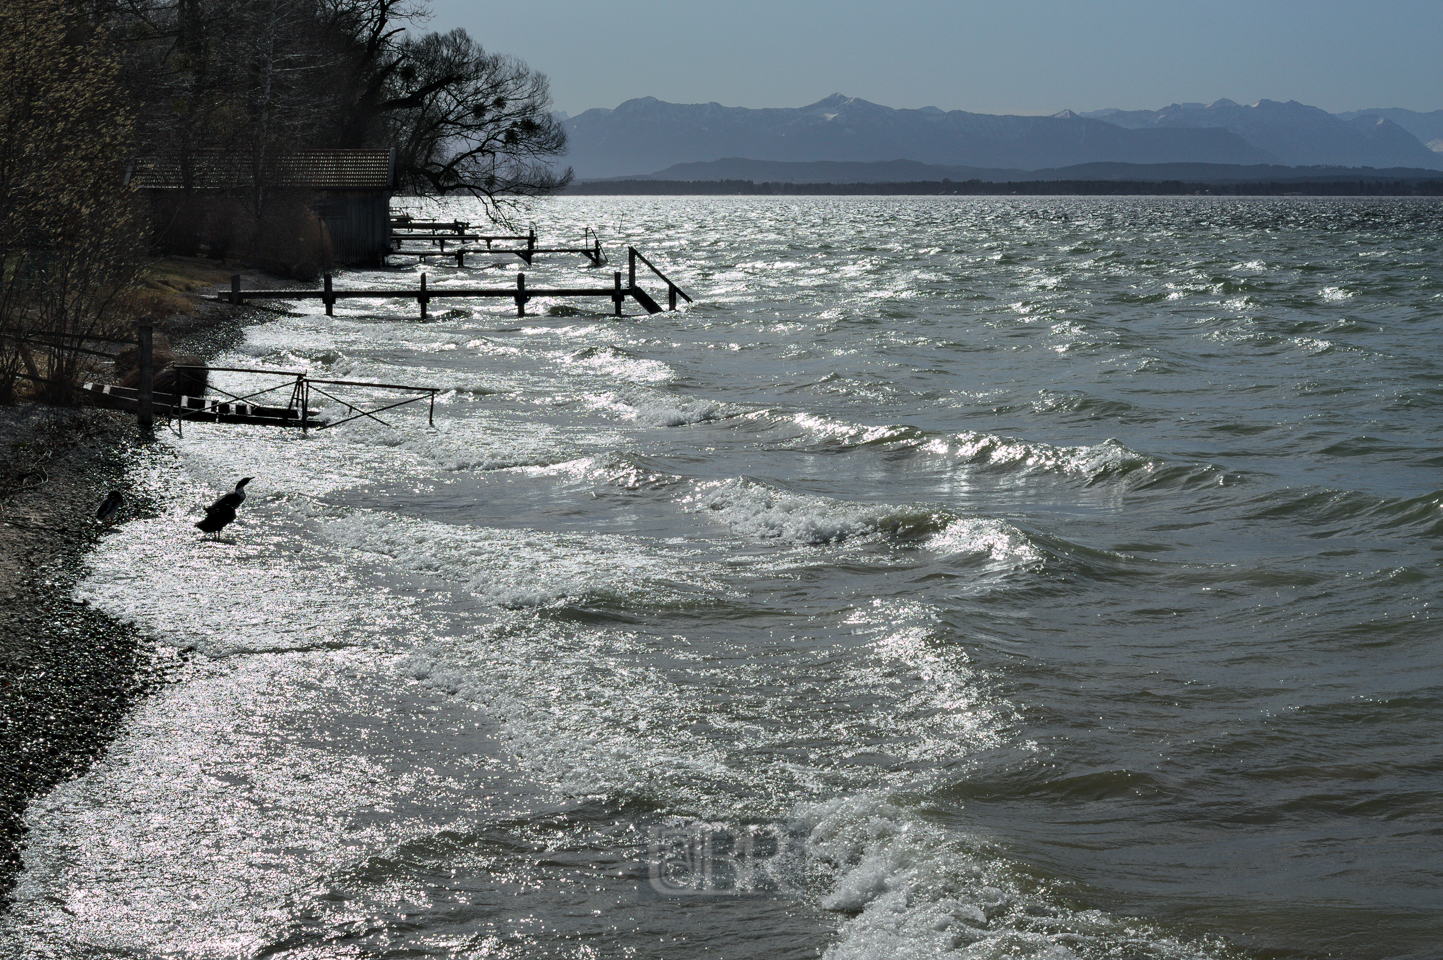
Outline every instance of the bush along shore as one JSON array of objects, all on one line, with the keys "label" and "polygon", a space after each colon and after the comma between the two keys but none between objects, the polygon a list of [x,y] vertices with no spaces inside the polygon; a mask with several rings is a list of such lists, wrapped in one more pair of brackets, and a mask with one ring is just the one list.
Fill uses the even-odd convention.
[{"label": "bush along shore", "polygon": [[[55,408],[32,404],[0,408],[0,911],[8,908],[22,861],[27,804],[65,780],[82,774],[106,749],[135,701],[162,682],[171,660],[132,627],[76,599],[75,588],[85,574],[85,556],[107,532],[96,520],[95,511],[110,489],[123,489],[128,500],[120,522],[153,512],[157,506],[125,486],[125,470],[144,444],[132,417],[108,410]],[[156,324],[179,348],[209,358],[241,339],[244,325],[260,318],[253,310],[192,301],[186,311]]]}]

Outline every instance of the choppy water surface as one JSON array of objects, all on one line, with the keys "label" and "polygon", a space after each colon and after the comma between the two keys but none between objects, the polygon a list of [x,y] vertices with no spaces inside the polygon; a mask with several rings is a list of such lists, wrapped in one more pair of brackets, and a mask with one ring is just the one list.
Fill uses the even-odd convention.
[{"label": "choppy water surface", "polygon": [[[611,320],[605,308],[534,301],[525,320],[494,301],[433,301],[431,323],[417,323],[414,303],[345,301],[330,319],[311,303],[256,327],[230,363],[306,367],[320,376],[441,386],[434,430],[419,406],[305,437],[244,427],[188,426],[132,471],[165,507],[108,535],[82,594],[171,646],[192,650],[97,767],[31,808],[26,872],[2,936],[15,952],[49,956],[358,957],[1438,957],[1443,937],[1443,669],[1439,665],[1443,208],[1435,203],[1307,200],[571,198],[530,211],[548,243],[598,227],[614,256],[632,241],[699,298],[678,313]],[[240,521],[218,543],[200,540],[189,523],[240,475],[256,475]],[[494,257],[465,272],[431,262],[430,286],[512,282],[520,261]],[[527,271],[530,286],[598,277],[564,256]],[[414,285],[420,266],[338,279],[338,284]],[[477,217],[462,201],[423,212]]]}]

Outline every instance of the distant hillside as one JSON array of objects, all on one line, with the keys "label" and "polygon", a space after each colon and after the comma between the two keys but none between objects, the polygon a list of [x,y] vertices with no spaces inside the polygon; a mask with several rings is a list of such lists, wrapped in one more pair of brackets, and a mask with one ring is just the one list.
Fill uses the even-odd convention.
[{"label": "distant hillside", "polygon": [[1133,130],[1221,128],[1228,130],[1287,165],[1394,166],[1443,167],[1443,158],[1428,148],[1419,138],[1391,119],[1376,112],[1362,112],[1346,119],[1294,101],[1283,103],[1266,99],[1247,106],[1225,99],[1209,104],[1174,104],[1157,111],[1102,110],[1084,115]]},{"label": "distant hillside", "polygon": [[1080,181],[1174,181],[1205,184],[1252,183],[1315,183],[1333,181],[1406,181],[1443,179],[1443,170],[1420,168],[1368,168],[1329,166],[1240,165],[1195,163],[1139,164],[1109,162],[1081,164],[1036,170],[933,165],[901,160],[868,163],[827,161],[805,162],[727,158],[711,162],[678,164],[650,174],[586,181],[594,184],[635,181],[700,182],[745,181],[760,183],[822,184],[886,184],[951,181],[1016,182],[1069,180]]},{"label": "distant hillside", "polygon": [[837,94],[804,108],[753,109],[707,104],[674,104],[648,98],[627,101],[613,110],[593,109],[564,121],[572,145],[567,160],[582,179],[636,176],[681,164],[714,162],[730,156],[782,163],[884,163],[900,159],[927,166],[1025,171],[1101,162],[1144,164],[1178,163],[1316,165],[1443,168],[1443,158],[1382,112],[1363,112],[1349,121],[1296,102],[1261,101],[1248,107],[1223,100],[1210,104],[1177,104],[1159,111],[1102,111],[1090,116],[1065,111],[1050,117],[997,116],[926,108],[904,111]]},{"label": "distant hillside", "polygon": [[1276,158],[1227,130],[1170,128],[1135,130],[1067,113],[1051,117],[997,116],[935,109],[899,110],[838,94],[806,107],[771,109],[726,108],[718,104],[673,104],[649,98],[628,101],[613,110],[591,109],[564,122],[572,145],[567,160],[581,178],[619,177],[657,170],[679,163],[705,162],[731,156],[776,161],[880,162],[900,158],[936,165],[1032,169],[1093,161],[1256,163],[1276,162]]}]

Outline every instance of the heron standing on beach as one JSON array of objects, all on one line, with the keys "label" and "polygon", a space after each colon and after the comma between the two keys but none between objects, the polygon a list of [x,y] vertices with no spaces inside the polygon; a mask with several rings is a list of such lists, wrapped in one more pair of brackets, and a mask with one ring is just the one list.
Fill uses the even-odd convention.
[{"label": "heron standing on beach", "polygon": [[207,508],[205,517],[195,523],[195,526],[205,533],[216,533],[235,520],[237,509],[246,499],[245,486],[254,478],[246,477],[239,480],[233,491],[219,498]]}]

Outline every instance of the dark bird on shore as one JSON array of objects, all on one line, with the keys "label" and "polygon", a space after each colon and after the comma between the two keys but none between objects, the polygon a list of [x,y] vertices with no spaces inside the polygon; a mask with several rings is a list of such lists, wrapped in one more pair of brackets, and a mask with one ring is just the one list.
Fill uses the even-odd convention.
[{"label": "dark bird on shore", "polygon": [[99,506],[96,513],[96,520],[102,523],[110,523],[116,518],[123,503],[123,494],[119,491],[112,489]]},{"label": "dark bird on shore", "polygon": [[205,533],[216,533],[235,520],[237,509],[246,499],[245,486],[254,478],[246,477],[239,481],[232,492],[221,497],[206,508],[206,516],[194,525]]}]

